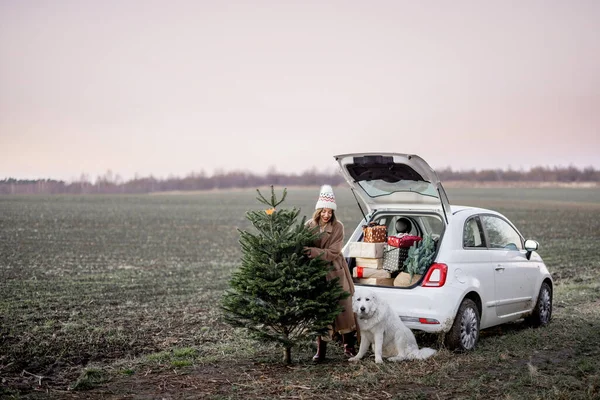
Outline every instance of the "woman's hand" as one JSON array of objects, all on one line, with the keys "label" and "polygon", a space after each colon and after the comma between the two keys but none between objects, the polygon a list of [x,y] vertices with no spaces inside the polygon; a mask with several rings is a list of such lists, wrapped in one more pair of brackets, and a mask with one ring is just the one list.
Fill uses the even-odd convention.
[{"label": "woman's hand", "polygon": [[305,254],[308,258],[312,258],[311,255],[311,249],[312,248],[304,246],[303,250]]}]

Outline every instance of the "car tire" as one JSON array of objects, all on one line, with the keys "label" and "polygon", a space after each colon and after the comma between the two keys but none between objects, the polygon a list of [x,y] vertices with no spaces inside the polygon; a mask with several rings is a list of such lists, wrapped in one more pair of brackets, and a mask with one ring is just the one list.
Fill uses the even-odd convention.
[{"label": "car tire", "polygon": [[550,322],[552,315],[552,290],[547,282],[543,282],[540,288],[536,304],[533,310],[531,315],[526,318],[526,321],[532,326],[537,327],[546,325]]},{"label": "car tire", "polygon": [[454,351],[461,352],[471,351],[476,347],[479,337],[480,318],[478,309],[475,303],[470,299],[464,299],[461,304],[458,311],[451,329],[446,335],[445,340],[447,348]]}]

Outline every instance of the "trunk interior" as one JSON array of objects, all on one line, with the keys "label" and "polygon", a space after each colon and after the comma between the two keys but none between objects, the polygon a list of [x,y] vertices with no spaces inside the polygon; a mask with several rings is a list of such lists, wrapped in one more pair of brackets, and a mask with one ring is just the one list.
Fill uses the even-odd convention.
[{"label": "trunk interior", "polygon": [[[377,231],[373,237],[373,231],[368,232],[363,229],[363,233],[350,239],[358,243],[349,243],[350,248],[347,259],[349,267],[356,285],[366,285],[387,286],[401,288],[411,288],[417,286],[435,259],[439,242],[443,234],[445,225],[439,215],[425,213],[417,214],[384,211],[375,213],[369,224],[374,226],[366,229]],[[385,228],[385,240],[380,234]]]}]

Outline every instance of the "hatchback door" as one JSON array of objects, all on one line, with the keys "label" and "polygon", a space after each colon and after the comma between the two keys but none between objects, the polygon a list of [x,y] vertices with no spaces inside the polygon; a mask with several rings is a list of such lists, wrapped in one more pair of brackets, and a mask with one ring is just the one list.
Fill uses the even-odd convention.
[{"label": "hatchback door", "polygon": [[447,224],[451,213],[450,205],[444,189],[435,171],[419,156],[406,154],[392,153],[354,153],[334,156],[341,167],[341,171],[350,187],[359,195],[370,211],[389,207],[415,211],[433,211],[444,217]]}]

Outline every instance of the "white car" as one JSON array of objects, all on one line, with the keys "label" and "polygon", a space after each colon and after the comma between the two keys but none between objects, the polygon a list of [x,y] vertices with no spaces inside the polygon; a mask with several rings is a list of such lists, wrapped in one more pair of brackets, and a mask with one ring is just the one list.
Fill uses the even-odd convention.
[{"label": "white car", "polygon": [[[433,261],[417,282],[407,287],[396,286],[368,285],[369,289],[388,301],[409,328],[432,333],[444,334],[446,347],[459,351],[473,350],[478,342],[480,330],[524,318],[534,326],[547,325],[551,319],[553,280],[541,257],[537,254],[538,244],[535,240],[525,240],[514,225],[502,214],[488,209],[451,205],[435,171],[421,158],[415,155],[388,153],[361,153],[335,156],[351,189],[365,203],[367,210],[362,210],[365,217],[350,236],[343,250],[351,269],[355,268],[356,259],[348,256],[350,244],[363,240],[363,226],[372,221],[386,226],[389,237],[397,234],[396,225],[404,227],[407,218],[410,222],[408,234],[423,237],[428,234],[434,239],[435,249]],[[367,286],[357,281],[355,287],[358,295]]]}]

